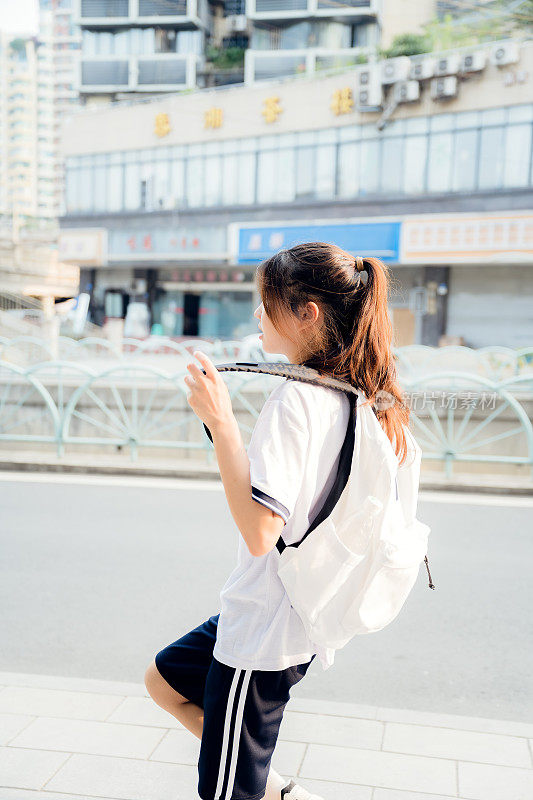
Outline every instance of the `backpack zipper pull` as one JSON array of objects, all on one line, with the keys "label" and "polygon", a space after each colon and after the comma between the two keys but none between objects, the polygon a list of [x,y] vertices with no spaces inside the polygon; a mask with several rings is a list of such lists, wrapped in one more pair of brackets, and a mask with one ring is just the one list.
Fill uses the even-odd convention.
[{"label": "backpack zipper pull", "polygon": [[424,558],[425,563],[429,578],[429,588],[434,589],[435,587],[433,583],[432,584],[432,580],[428,564],[428,561],[427,554]]}]

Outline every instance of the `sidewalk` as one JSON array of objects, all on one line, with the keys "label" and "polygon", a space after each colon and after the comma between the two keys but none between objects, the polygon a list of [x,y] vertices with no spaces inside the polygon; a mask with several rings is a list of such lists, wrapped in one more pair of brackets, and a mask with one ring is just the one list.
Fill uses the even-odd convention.
[{"label": "sidewalk", "polygon": [[[153,702],[142,684],[2,672],[0,678],[0,800],[181,800],[195,800],[197,796],[197,761],[201,742]],[[272,764],[285,777],[298,777],[303,786],[324,796],[325,800],[529,800],[533,795],[533,724],[493,720],[298,698],[296,685],[284,716]]]},{"label": "sidewalk", "polygon": [[[131,461],[127,454],[118,455],[107,452],[89,454],[81,453],[67,453],[62,459],[46,451],[19,451],[14,449],[0,454],[0,478],[3,472],[28,472],[33,473],[52,472],[69,474],[135,476],[165,478],[210,480],[220,483],[219,469],[215,458],[212,465],[185,458],[150,458],[143,456],[136,462]],[[526,469],[522,475],[503,475],[484,473],[457,474],[448,479],[440,472],[423,469],[420,478],[420,488],[427,491],[479,492],[489,494],[533,496],[533,480]]]}]

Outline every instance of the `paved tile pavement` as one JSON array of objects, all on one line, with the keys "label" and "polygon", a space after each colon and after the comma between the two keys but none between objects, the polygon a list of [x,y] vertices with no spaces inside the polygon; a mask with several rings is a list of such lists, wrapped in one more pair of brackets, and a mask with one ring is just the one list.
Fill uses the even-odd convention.
[{"label": "paved tile pavement", "polygon": [[[197,762],[201,742],[151,700],[143,684],[0,672],[0,800],[193,800],[197,800]],[[296,777],[303,786],[329,800],[510,800],[533,800],[533,724],[303,699],[293,694],[283,717],[278,743],[271,763],[285,777]]]}]

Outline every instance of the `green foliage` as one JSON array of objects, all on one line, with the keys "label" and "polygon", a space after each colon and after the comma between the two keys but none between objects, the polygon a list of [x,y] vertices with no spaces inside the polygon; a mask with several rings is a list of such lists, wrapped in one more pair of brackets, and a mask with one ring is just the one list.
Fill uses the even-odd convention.
[{"label": "green foliage", "polygon": [[390,47],[386,49],[381,50],[381,56],[384,58],[392,58],[402,56],[410,56],[428,52],[431,48],[431,42],[427,34],[404,33],[399,35],[394,38]]},{"label": "green foliage", "polygon": [[211,62],[216,67],[223,69],[229,69],[233,67],[242,66],[244,63],[244,48],[238,47],[221,48],[210,45],[207,48],[206,54],[207,60]]}]

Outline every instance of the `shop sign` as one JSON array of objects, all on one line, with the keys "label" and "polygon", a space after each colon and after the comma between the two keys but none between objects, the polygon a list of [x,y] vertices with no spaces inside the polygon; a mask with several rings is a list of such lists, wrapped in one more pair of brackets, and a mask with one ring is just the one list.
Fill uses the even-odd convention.
[{"label": "shop sign", "polygon": [[319,241],[331,242],[355,255],[366,256],[376,256],[384,261],[397,262],[399,254],[400,221],[386,221],[303,223],[292,225],[271,223],[267,226],[235,225],[233,238],[235,242],[237,263],[244,263],[261,261],[281,249],[289,248],[300,243]]},{"label": "shop sign", "polygon": [[409,218],[404,221],[402,229],[401,263],[447,263],[451,261],[472,263],[530,262],[533,256],[533,210],[513,213],[485,214],[428,215],[416,218]]},{"label": "shop sign", "polygon": [[58,245],[58,255],[59,261],[84,266],[101,266],[106,263],[107,253],[107,231],[103,229],[65,229],[60,231]]},{"label": "shop sign", "polygon": [[158,228],[145,227],[136,229],[116,230],[109,230],[109,252],[111,260],[122,260],[126,258],[132,260],[185,259],[209,257],[227,259],[226,226]]}]

